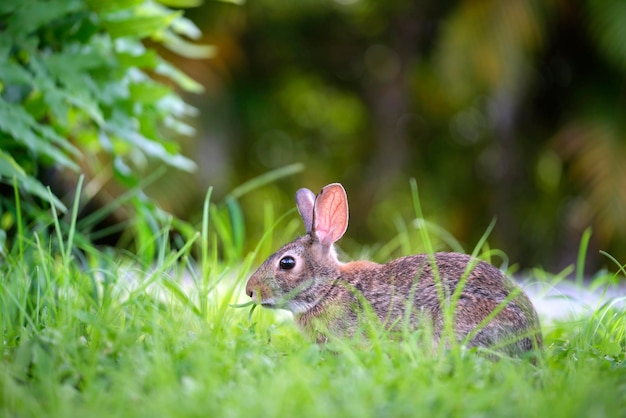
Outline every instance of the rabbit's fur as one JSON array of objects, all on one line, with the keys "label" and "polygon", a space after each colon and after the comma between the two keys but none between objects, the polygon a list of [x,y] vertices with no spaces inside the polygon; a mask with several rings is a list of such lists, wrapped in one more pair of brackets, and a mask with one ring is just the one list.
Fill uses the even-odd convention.
[{"label": "rabbit's fur", "polygon": [[[466,281],[456,301],[454,329],[457,340],[461,341],[472,334],[468,346],[493,347],[508,354],[517,355],[541,346],[542,342],[539,321],[535,310],[525,293],[499,270],[490,264],[460,253],[442,253],[414,255],[400,258],[385,264],[363,261],[339,263],[333,244],[346,232],[348,221],[348,208],[346,192],[339,183],[325,186],[317,197],[309,189],[300,189],[296,195],[297,206],[305,224],[307,234],[284,246],[266,260],[250,278],[246,286],[246,293],[257,303],[270,308],[283,308],[291,311],[301,329],[319,342],[325,342],[328,335],[351,336],[358,332],[364,319],[370,320],[373,316],[362,315],[366,304],[386,328],[402,327],[408,319],[410,328],[415,329],[419,322],[429,320],[436,345],[444,328],[444,314],[441,303],[450,304],[459,281]],[[480,323],[495,310],[497,314],[485,324]]]}]

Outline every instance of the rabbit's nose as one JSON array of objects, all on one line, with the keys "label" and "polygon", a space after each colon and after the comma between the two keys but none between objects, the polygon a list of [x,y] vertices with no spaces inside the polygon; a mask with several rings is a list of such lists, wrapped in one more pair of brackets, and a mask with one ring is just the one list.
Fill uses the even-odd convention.
[{"label": "rabbit's nose", "polygon": [[257,300],[262,298],[264,294],[261,283],[259,283],[258,279],[253,275],[248,281],[246,285],[245,292],[252,300],[256,302]]},{"label": "rabbit's nose", "polygon": [[254,300],[255,293],[254,288],[254,284],[249,281],[248,282],[246,285],[246,287],[245,291],[248,296]]}]

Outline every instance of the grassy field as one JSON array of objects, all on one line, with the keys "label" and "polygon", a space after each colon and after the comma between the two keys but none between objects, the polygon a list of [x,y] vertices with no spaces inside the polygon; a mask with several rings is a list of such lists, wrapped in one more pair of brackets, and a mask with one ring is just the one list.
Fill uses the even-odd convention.
[{"label": "grassy field", "polygon": [[[272,249],[268,241],[259,246],[259,254],[219,262],[216,248],[220,235],[211,235],[206,221],[201,234],[181,243],[178,250],[164,244],[157,247],[157,262],[148,264],[140,257],[100,251],[80,241],[70,226],[50,225],[51,235],[40,229],[23,233],[10,250],[0,256],[0,322],[3,332],[2,361],[0,365],[0,417],[344,417],[487,416],[613,417],[626,416],[626,313],[605,305],[583,320],[544,325],[545,350],[537,366],[515,358],[492,362],[459,347],[435,353],[417,344],[417,333],[400,342],[374,337],[368,342],[334,341],[322,348],[304,339],[287,316],[262,309],[234,308],[231,304],[244,301],[243,286],[253,263]],[[193,250],[199,254],[197,264],[190,255]]]}]

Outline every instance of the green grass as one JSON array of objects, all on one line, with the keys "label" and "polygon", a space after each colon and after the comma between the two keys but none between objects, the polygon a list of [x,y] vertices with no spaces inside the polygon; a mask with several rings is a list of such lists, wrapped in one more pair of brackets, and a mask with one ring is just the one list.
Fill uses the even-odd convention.
[{"label": "green grass", "polygon": [[[200,234],[190,234],[175,248],[166,244],[167,228],[153,239],[160,244],[156,262],[149,269],[144,258],[100,251],[84,243],[74,229],[72,219],[68,228],[55,222],[46,229],[23,226],[27,231],[0,260],[0,324],[3,334],[0,370],[0,417],[373,417],[458,416],[617,417],[626,415],[626,313],[608,305],[599,307],[588,319],[544,325],[545,351],[538,364],[510,358],[492,362],[456,346],[445,352],[432,352],[416,342],[424,335],[413,334],[403,341],[393,341],[374,335],[369,342],[334,341],[322,348],[303,338],[288,317],[269,310],[233,308],[231,304],[247,301],[242,289],[253,263],[265,257],[263,241],[254,253],[229,262],[220,261],[216,248],[225,245],[219,238],[228,231],[226,219],[208,219],[222,212],[209,210],[208,198]],[[277,222],[268,215],[268,231]],[[215,221],[224,228],[211,233]]]}]

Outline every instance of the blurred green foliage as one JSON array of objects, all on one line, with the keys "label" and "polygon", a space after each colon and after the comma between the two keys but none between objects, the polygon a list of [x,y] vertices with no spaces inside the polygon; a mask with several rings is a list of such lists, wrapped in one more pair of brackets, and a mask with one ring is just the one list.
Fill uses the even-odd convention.
[{"label": "blurred green foliage", "polygon": [[[65,172],[86,172],[86,197],[134,205],[134,210],[122,213],[147,240],[154,231],[155,209],[143,190],[169,212],[185,219],[198,220],[207,186],[215,185],[214,201],[228,200],[218,209],[237,218],[237,255],[255,248],[268,219],[293,208],[293,191],[302,186],[314,189],[337,180],[346,185],[351,203],[351,228],[342,245],[354,255],[351,238],[375,252],[400,232],[419,236],[412,208],[408,178],[416,178],[427,220],[448,230],[469,252],[494,218],[498,220],[489,241],[523,267],[541,265],[553,271],[574,263],[583,231],[592,226],[587,265],[590,271],[612,264],[597,251],[603,249],[619,260],[626,259],[626,139],[624,96],[626,9],[621,0],[509,0],[451,0],[435,2],[400,0],[328,0],[224,2],[200,2],[196,0],[29,1],[1,3],[0,78],[0,178],[10,185],[15,177],[23,190],[47,201],[48,173],[40,168],[52,165]],[[304,171],[233,198],[228,192],[262,174],[302,162]],[[2,229],[12,228],[10,199],[3,199]],[[201,92],[184,98],[201,111],[195,123],[189,121],[195,110],[180,99],[179,92]],[[294,214],[283,239],[292,238]],[[184,16],[169,8],[189,7]],[[208,55],[214,58],[206,61],[188,59]]]},{"label": "blurred green foliage", "polygon": [[205,170],[206,182],[217,185],[217,194],[268,170],[301,161],[307,166],[303,174],[252,194],[242,201],[250,230],[248,247],[253,247],[263,224],[262,201],[270,200],[286,210],[293,207],[293,191],[302,186],[318,189],[331,181],[343,182],[351,200],[351,226],[342,246],[350,248],[350,238],[382,246],[413,218],[408,178],[417,178],[426,218],[448,229],[470,251],[493,219],[498,219],[489,243],[507,252],[513,261],[525,267],[540,265],[556,271],[574,262],[582,233],[590,225],[593,229],[587,265],[590,271],[612,263],[597,252],[602,248],[621,260],[626,259],[626,149],[624,92],[626,9],[622,0],[585,1],[537,0],[463,0],[432,2],[400,0],[342,0],[290,1],[256,0],[238,7],[212,3],[191,11],[189,17],[200,26],[220,53],[203,67],[184,67],[207,87],[207,96],[194,102],[203,112],[198,155],[210,150],[229,168],[217,175]]},{"label": "blurred green foliage", "polygon": [[[69,184],[82,171],[90,180],[85,193],[88,199],[103,191],[103,185],[113,181],[125,187],[140,187],[153,159],[185,171],[195,169],[195,162],[181,154],[174,136],[193,134],[193,129],[184,119],[196,112],[178,96],[175,88],[198,93],[203,88],[158,54],[148,42],[157,43],[187,57],[207,56],[213,52],[211,48],[194,44],[186,40],[199,37],[199,29],[179,12],[165,6],[184,7],[198,5],[196,0],[165,0],[158,2],[147,0],[26,0],[0,3],[0,177],[0,181],[12,187],[14,180],[22,192],[31,197],[24,199],[26,223],[45,215],[33,197],[47,202],[50,198],[58,210],[66,210],[61,197],[50,195],[45,187],[53,182],[45,168],[53,166]],[[15,221],[16,204],[10,191],[0,202],[0,214],[3,230],[11,229]],[[134,193],[129,200],[138,212],[152,205],[142,193]],[[150,218],[140,217],[139,228],[150,228]],[[57,193],[68,192],[66,186]]]}]

